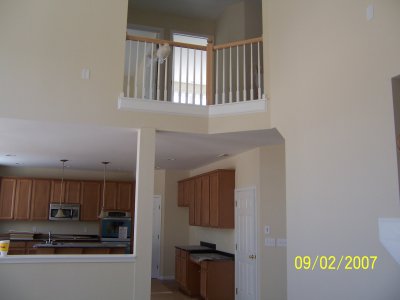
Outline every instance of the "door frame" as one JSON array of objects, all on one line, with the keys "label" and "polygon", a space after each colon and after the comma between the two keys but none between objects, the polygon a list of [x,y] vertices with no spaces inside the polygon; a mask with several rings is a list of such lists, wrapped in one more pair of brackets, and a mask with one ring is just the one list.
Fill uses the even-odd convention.
[{"label": "door frame", "polygon": [[[248,187],[240,188],[236,188],[234,192],[235,210],[235,224],[237,224],[237,192],[250,190],[254,191],[254,222],[255,252],[256,258],[260,258],[259,254],[258,241],[259,232],[258,231],[258,210],[259,212],[258,206],[259,204],[257,200],[257,190],[256,186],[250,186]],[[256,283],[255,290],[256,299],[258,300],[260,295],[259,290],[259,286],[260,270],[259,265],[257,262],[255,265],[255,272],[256,280],[255,278]],[[237,261],[235,258],[235,299],[237,299],[236,289],[237,285]],[[235,257],[237,252],[236,248],[237,242],[238,229],[235,225]]]}]

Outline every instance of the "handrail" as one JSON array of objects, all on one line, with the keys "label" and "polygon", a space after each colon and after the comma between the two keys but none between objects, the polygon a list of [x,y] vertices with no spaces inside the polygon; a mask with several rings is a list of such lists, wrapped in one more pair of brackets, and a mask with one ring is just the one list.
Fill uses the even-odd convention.
[{"label": "handrail", "polygon": [[168,43],[171,47],[172,46],[187,48],[192,49],[205,51],[207,50],[207,46],[203,46],[185,43],[178,42],[160,39],[143,37],[130,35],[126,34],[126,40],[138,41],[142,42],[146,42],[158,44],[164,44]]},{"label": "handrail", "polygon": [[236,41],[227,43],[225,44],[216,45],[213,47],[215,51],[216,50],[232,47],[249,44],[261,42],[263,42],[263,37],[256,37],[258,38],[253,38],[245,40]]}]

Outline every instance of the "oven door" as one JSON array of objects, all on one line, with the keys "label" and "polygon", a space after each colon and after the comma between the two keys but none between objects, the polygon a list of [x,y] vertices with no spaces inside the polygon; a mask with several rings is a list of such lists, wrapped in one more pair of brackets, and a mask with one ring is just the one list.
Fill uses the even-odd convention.
[{"label": "oven door", "polygon": [[100,221],[100,228],[101,238],[109,238],[107,239],[114,238],[130,239],[131,227],[131,218],[105,218]]}]

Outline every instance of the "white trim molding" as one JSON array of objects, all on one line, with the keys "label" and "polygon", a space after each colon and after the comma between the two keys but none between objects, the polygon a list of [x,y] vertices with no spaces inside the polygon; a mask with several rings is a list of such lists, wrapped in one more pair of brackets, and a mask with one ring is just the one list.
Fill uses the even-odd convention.
[{"label": "white trim molding", "polygon": [[253,113],[264,112],[267,110],[267,101],[264,99],[239,102],[206,106],[190,104],[175,103],[168,101],[161,101],[145,99],[137,99],[120,96],[118,99],[118,110],[135,111],[140,111],[176,115],[180,115],[202,117],[206,117],[208,118],[213,117],[228,116]]}]

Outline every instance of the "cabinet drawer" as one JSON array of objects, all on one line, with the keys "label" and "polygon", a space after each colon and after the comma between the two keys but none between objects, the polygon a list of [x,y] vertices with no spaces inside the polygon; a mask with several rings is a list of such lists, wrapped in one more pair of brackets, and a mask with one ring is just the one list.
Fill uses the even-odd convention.
[{"label": "cabinet drawer", "polygon": [[11,241],[10,244],[10,248],[25,248],[26,246],[26,242],[22,241]]}]

